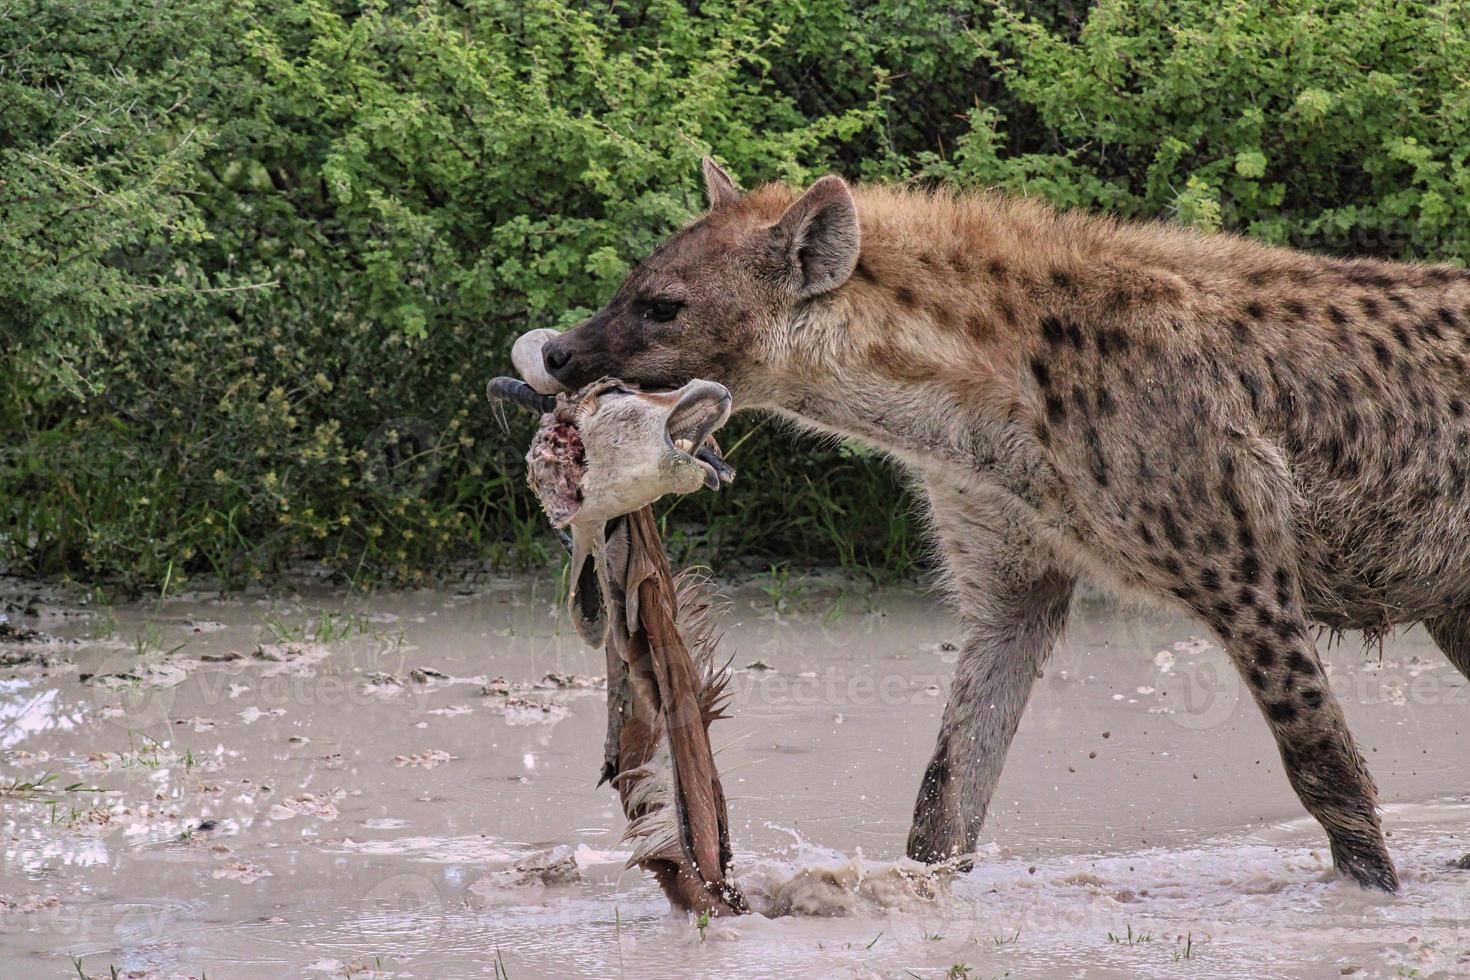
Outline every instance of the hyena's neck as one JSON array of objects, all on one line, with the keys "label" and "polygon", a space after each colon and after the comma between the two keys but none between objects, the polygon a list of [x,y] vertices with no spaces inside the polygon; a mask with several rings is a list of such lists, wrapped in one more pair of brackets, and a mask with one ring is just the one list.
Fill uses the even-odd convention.
[{"label": "hyena's neck", "polygon": [[1196,271],[1262,260],[1260,247],[1226,236],[1202,237],[1186,231],[1053,212],[1043,206],[991,196],[948,197],[875,187],[856,191],[862,242],[857,270],[845,284],[801,310],[765,351],[764,404],[815,429],[860,439],[919,466],[986,468],[1003,448],[1034,432],[1035,408],[1030,365],[1063,330],[1062,345],[1119,334],[1099,328],[1126,323],[1136,336],[1155,331],[1162,337],[1177,317],[1201,318],[1219,314],[1220,297],[1190,291],[1182,263]]},{"label": "hyena's neck", "polygon": [[856,197],[862,221],[862,256],[850,281],[801,310],[764,357],[766,374],[756,401],[811,428],[860,440],[919,466],[986,468],[1017,419],[1012,407],[1021,394],[1021,375],[1039,324],[1047,317],[1076,320],[1092,302],[1082,291],[1085,251],[1094,249],[1096,223],[1062,217],[1038,207],[983,198],[932,197],[865,188]]}]

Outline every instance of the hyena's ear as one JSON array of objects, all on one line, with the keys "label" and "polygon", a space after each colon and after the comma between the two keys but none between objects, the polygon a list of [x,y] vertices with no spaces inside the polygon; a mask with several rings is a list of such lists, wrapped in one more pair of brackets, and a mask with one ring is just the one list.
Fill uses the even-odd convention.
[{"label": "hyena's ear", "polygon": [[792,286],[799,298],[806,299],[834,289],[846,281],[855,269],[859,257],[860,235],[856,207],[849,187],[840,177],[829,175],[819,179],[795,202],[788,208],[774,229],[777,245],[783,252]]},{"label": "hyena's ear", "polygon": [[702,158],[701,167],[710,210],[717,210],[722,207],[739,201],[740,193],[730,176],[709,155]]}]

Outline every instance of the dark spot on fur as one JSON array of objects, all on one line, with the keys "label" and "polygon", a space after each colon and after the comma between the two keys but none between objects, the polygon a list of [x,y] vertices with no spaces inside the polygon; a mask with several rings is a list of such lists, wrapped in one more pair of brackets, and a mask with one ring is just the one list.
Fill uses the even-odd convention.
[{"label": "dark spot on fur", "polygon": [[1043,389],[1049,388],[1051,381],[1051,375],[1047,364],[1038,358],[1033,358],[1030,363],[1030,369],[1039,386]]},{"label": "dark spot on fur", "polygon": [[978,340],[988,340],[994,336],[993,326],[985,317],[978,313],[969,313],[965,320],[965,328],[968,335]]},{"label": "dark spot on fur", "polygon": [[1258,557],[1252,552],[1247,552],[1240,557],[1237,570],[1237,580],[1244,583],[1253,584],[1259,580],[1260,572],[1260,563]]},{"label": "dark spot on fur", "polygon": [[1107,388],[1099,388],[1096,397],[1097,412],[1102,417],[1110,417],[1116,414],[1117,407],[1110,392]]},{"label": "dark spot on fur", "polygon": [[1283,305],[1291,317],[1299,321],[1307,319],[1309,315],[1308,309],[1301,301],[1294,299],[1289,299]]},{"label": "dark spot on fur", "polygon": [[1277,604],[1284,609],[1292,605],[1292,585],[1290,573],[1285,568],[1277,568],[1273,575],[1276,593]]},{"label": "dark spot on fur", "polygon": [[1308,657],[1298,650],[1294,649],[1287,653],[1285,660],[1285,667],[1292,674],[1308,675],[1317,673],[1315,666]]},{"label": "dark spot on fur", "polygon": [[1250,318],[1258,321],[1263,319],[1265,315],[1265,308],[1260,302],[1252,301],[1244,307],[1245,314]]},{"label": "dark spot on fur", "polygon": [[854,275],[861,280],[870,283],[876,283],[876,279],[866,262],[860,258],[854,270]]},{"label": "dark spot on fur", "polygon": [[1329,305],[1327,308],[1328,316],[1333,324],[1339,326],[1345,326],[1349,321],[1348,317],[1337,305]]},{"label": "dark spot on fur", "polygon": [[1017,315],[1013,305],[1006,297],[997,297],[996,302],[996,307],[1002,318],[1008,325],[1015,326],[1018,321]]},{"label": "dark spot on fur", "polygon": [[1297,707],[1289,701],[1282,700],[1268,703],[1267,708],[1268,715],[1273,722],[1280,724],[1289,723],[1297,717]]},{"label": "dark spot on fur", "polygon": [[1008,273],[1008,268],[1004,262],[998,259],[992,259],[987,264],[986,269],[988,274],[995,279],[1003,279],[1007,277]]},{"label": "dark spot on fur", "polygon": [[1054,345],[1059,345],[1066,339],[1066,328],[1060,319],[1054,316],[1045,316],[1041,322],[1041,329],[1047,342]]},{"label": "dark spot on fur", "polygon": [[1396,340],[1406,351],[1412,348],[1411,340],[1410,336],[1404,328],[1398,324],[1394,324],[1391,329]]},{"label": "dark spot on fur", "polygon": [[1161,522],[1165,536],[1171,546],[1177,549],[1183,549],[1185,545],[1185,539],[1182,531],[1177,522],[1171,509],[1165,509],[1161,514]]},{"label": "dark spot on fur", "polygon": [[1144,543],[1146,547],[1152,548],[1156,547],[1156,539],[1151,530],[1145,522],[1139,521],[1136,526],[1139,537]]},{"label": "dark spot on fur", "polygon": [[1394,285],[1393,279],[1385,274],[1363,271],[1354,271],[1347,276],[1348,281],[1356,285],[1367,287],[1375,287],[1381,289],[1387,289]]},{"label": "dark spot on fur", "polygon": [[917,305],[917,298],[913,291],[907,287],[900,286],[895,289],[894,293],[895,297],[899,304],[907,308],[912,308]]},{"label": "dark spot on fur", "polygon": [[1229,326],[1236,341],[1243,344],[1250,343],[1252,339],[1252,335],[1249,329],[1241,319],[1231,319]]},{"label": "dark spot on fur", "polygon": [[1264,673],[1257,668],[1250,668],[1248,675],[1249,682],[1253,688],[1259,691],[1265,690],[1267,685],[1267,679]]},{"label": "dark spot on fur", "polygon": [[1393,361],[1393,356],[1382,340],[1375,338],[1372,342],[1372,347],[1375,357],[1381,366],[1385,368],[1389,367]]},{"label": "dark spot on fur", "polygon": [[1320,689],[1313,687],[1307,687],[1299,690],[1298,694],[1301,701],[1306,707],[1312,710],[1316,710],[1321,708],[1324,701],[1324,695]]},{"label": "dark spot on fur", "polygon": [[1206,591],[1213,592],[1218,592],[1221,588],[1221,580],[1218,571],[1212,568],[1206,568],[1200,572],[1200,584]]},{"label": "dark spot on fur", "polygon": [[1067,410],[1063,400],[1059,395],[1051,394],[1045,398],[1045,403],[1048,420],[1055,425],[1066,419]]},{"label": "dark spot on fur", "polygon": [[1060,268],[1056,268],[1050,271],[1050,280],[1057,289],[1064,290],[1071,290],[1074,284],[1074,280],[1070,273]]},{"label": "dark spot on fur", "polygon": [[1259,414],[1261,407],[1262,394],[1259,380],[1249,372],[1242,369],[1238,376],[1242,386],[1250,398],[1252,413]]},{"label": "dark spot on fur", "polygon": [[1388,293],[1388,299],[1390,303],[1398,309],[1404,312],[1413,312],[1413,306],[1404,296],[1396,292]]},{"label": "dark spot on fur", "polygon": [[1096,482],[1101,486],[1107,486],[1109,481],[1107,465],[1103,453],[1103,449],[1100,436],[1096,428],[1089,426],[1087,430],[1086,440],[1089,451],[1092,474]]},{"label": "dark spot on fur", "polygon": [[1106,357],[1111,353],[1121,353],[1126,351],[1127,345],[1126,335],[1120,331],[1103,328],[1098,330],[1094,336],[1094,340],[1099,356]]},{"label": "dark spot on fur", "polygon": [[1365,315],[1371,318],[1377,318],[1381,313],[1381,304],[1374,298],[1370,296],[1361,296],[1358,301],[1360,307]]}]

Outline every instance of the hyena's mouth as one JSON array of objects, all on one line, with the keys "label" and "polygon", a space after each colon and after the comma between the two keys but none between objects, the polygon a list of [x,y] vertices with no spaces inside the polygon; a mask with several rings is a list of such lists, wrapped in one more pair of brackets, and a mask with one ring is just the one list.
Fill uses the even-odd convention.
[{"label": "hyena's mouth", "polygon": [[671,411],[665,424],[665,439],[670,449],[698,464],[705,472],[705,483],[711,489],[717,490],[723,480],[733,477],[733,470],[706,443],[711,434],[719,429],[728,420],[731,409],[731,396],[722,386],[709,382],[696,381],[689,384],[688,389]]}]

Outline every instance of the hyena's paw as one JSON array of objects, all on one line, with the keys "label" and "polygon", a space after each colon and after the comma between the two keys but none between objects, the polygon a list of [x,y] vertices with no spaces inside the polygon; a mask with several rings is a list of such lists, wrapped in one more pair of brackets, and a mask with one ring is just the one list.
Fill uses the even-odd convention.
[{"label": "hyena's paw", "polygon": [[958,844],[953,841],[952,835],[940,831],[936,833],[931,831],[922,829],[916,824],[911,830],[908,840],[906,851],[908,858],[927,864],[941,864],[952,860],[962,853]]},{"label": "hyena's paw", "polygon": [[1374,889],[1390,893],[1397,893],[1399,885],[1397,874],[1385,847],[1381,841],[1342,842],[1334,841],[1331,848],[1334,864],[1338,872],[1352,878],[1364,889]]},{"label": "hyena's paw", "polygon": [[946,806],[946,792],[949,774],[942,745],[925,771],[915,806],[913,821],[907,844],[906,852],[909,858],[927,864],[939,864],[971,850],[963,845],[963,831],[959,817],[952,807]]}]

